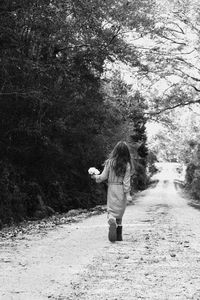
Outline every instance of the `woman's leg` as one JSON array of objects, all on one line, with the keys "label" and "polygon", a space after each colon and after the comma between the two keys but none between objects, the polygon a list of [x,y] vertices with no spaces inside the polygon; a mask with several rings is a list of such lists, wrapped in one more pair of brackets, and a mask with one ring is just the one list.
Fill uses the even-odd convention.
[{"label": "woman's leg", "polygon": [[122,218],[118,218],[117,220],[116,218],[117,228],[117,241],[122,241]]},{"label": "woman's leg", "polygon": [[111,242],[115,242],[117,239],[117,225],[116,220],[112,215],[108,213],[108,221],[109,227],[108,238]]}]

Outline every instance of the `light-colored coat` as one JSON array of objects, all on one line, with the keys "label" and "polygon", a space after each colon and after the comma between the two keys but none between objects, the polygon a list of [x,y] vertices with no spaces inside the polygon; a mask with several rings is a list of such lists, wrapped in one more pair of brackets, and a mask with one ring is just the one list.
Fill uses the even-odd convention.
[{"label": "light-colored coat", "polygon": [[109,160],[108,160],[105,165],[103,172],[99,175],[95,176],[97,184],[98,183],[99,183],[107,179],[108,179],[107,205],[107,210],[109,214],[115,218],[120,219],[122,218],[125,210],[126,206],[127,199],[126,194],[130,192],[131,188],[130,183],[131,171],[131,167],[129,163],[127,163],[126,171],[124,176],[122,177],[123,176],[117,177],[113,169]]}]

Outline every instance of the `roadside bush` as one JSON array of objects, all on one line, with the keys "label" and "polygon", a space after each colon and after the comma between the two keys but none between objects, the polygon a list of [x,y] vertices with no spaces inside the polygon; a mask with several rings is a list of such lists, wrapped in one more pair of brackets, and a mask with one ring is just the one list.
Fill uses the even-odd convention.
[{"label": "roadside bush", "polygon": [[186,169],[186,179],[185,177],[187,185],[191,185],[194,178],[194,174],[196,169],[196,165],[192,162],[189,164],[188,165]]},{"label": "roadside bush", "polygon": [[21,221],[25,218],[27,214],[26,207],[27,196],[20,188],[19,184],[20,180],[18,172],[13,168],[13,166],[6,161],[7,162],[0,162],[0,219],[3,224],[5,223],[9,224],[13,222],[17,222]]},{"label": "roadside bush", "polygon": [[135,172],[132,177],[131,182],[133,192],[134,191],[140,190],[144,190],[147,186],[148,182],[148,178],[146,172],[146,168],[142,163],[141,165],[140,161],[135,161],[134,165],[135,169]]},{"label": "roadside bush", "polygon": [[189,190],[192,196],[196,199],[200,199],[200,167],[195,166],[194,164],[190,164],[187,169],[186,174],[186,186]]},{"label": "roadside bush", "polygon": [[155,165],[155,164],[158,160],[155,154],[151,151],[149,151],[147,158],[148,173],[150,177],[155,173],[159,171],[158,170]]}]

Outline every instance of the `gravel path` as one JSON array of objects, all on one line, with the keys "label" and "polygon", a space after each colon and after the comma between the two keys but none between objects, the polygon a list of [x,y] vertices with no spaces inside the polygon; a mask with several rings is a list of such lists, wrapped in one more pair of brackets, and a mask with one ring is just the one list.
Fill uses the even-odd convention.
[{"label": "gravel path", "polygon": [[200,299],[200,211],[190,205],[190,200],[181,195],[180,191],[175,188],[172,177],[163,173],[156,187],[148,189],[137,196],[132,205],[127,207],[123,222],[123,242],[110,243],[107,239],[106,215],[95,216],[75,224],[58,226],[48,233],[17,237],[13,240],[9,239],[1,243],[0,254],[0,299],[33,299],[37,300],[44,299],[91,300],[121,300],[131,299],[171,300]]},{"label": "gravel path", "polygon": [[[127,211],[124,229],[125,233],[123,242],[108,246],[103,256],[97,258],[84,274],[78,284],[74,285],[74,291],[67,299],[131,299],[170,299],[178,299],[182,300],[187,299],[200,299],[200,212],[195,210],[187,205],[185,199],[178,196],[175,190],[172,192],[173,186],[169,186],[161,187],[159,194],[157,188],[150,193],[145,194],[137,200],[135,207],[130,207]],[[170,188],[171,192],[167,192]]]}]

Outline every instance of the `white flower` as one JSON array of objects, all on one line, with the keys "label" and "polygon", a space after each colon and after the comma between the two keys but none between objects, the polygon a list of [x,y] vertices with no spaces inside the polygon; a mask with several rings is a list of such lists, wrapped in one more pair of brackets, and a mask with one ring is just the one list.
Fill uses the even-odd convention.
[{"label": "white flower", "polygon": [[91,175],[96,175],[100,174],[100,171],[94,167],[90,167],[92,168],[89,168],[88,173]]}]

